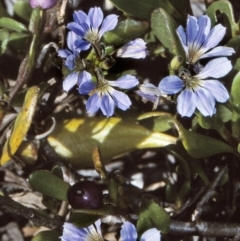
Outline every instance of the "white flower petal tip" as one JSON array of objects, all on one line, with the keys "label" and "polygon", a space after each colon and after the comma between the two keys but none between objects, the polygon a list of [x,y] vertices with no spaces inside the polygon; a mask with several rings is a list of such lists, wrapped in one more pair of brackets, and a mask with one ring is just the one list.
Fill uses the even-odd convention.
[{"label": "white flower petal tip", "polygon": [[148,55],[148,51],[146,49],[146,42],[142,39],[139,38],[129,42],[121,47],[116,51],[116,57],[124,58],[128,58],[143,59]]}]

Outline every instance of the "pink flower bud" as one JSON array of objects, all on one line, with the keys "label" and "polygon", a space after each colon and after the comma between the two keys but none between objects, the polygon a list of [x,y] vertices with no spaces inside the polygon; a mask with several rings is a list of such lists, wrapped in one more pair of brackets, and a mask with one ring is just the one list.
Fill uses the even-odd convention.
[{"label": "pink flower bud", "polygon": [[32,8],[40,7],[40,8],[44,9],[48,9],[53,7],[57,2],[57,0],[29,0],[29,2]]}]

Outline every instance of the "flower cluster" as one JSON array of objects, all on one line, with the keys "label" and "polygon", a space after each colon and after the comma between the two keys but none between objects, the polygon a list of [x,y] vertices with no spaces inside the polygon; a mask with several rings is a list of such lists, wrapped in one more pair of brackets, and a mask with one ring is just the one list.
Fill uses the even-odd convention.
[{"label": "flower cluster", "polygon": [[[104,239],[103,240],[100,224],[101,226],[101,221],[99,220],[98,219],[95,223],[86,228],[79,228],[70,223],[65,222],[67,223],[64,224],[63,235],[59,238],[61,238],[61,241],[71,241],[90,240],[94,240],[103,241]],[[120,232],[120,240],[123,241],[136,241],[138,236],[137,231],[135,227],[131,222],[125,221],[122,226],[122,228]],[[151,228],[143,233],[140,239],[140,241],[159,241],[161,240],[161,236],[159,231],[155,228]]]},{"label": "flower cluster", "polygon": [[[145,99],[154,102],[156,107],[156,99],[158,104],[159,97],[162,95],[173,95],[180,92],[177,98],[177,110],[180,115],[188,117],[192,116],[196,109],[200,111],[203,116],[211,116],[216,113],[215,102],[225,103],[229,98],[228,92],[222,83],[217,80],[227,74],[233,68],[231,63],[225,56],[230,56],[235,52],[233,48],[221,46],[216,47],[223,38],[226,32],[226,28],[219,24],[211,29],[210,18],[205,15],[198,18],[192,16],[188,16],[186,30],[181,26],[177,28],[177,33],[179,37],[181,44],[184,49],[186,56],[186,67],[181,68],[178,74],[166,77],[161,80],[158,87],[152,85],[150,89],[143,85],[137,93]],[[205,58],[214,58],[204,66],[201,65],[199,61]]]},{"label": "flower cluster", "polygon": [[[59,56],[65,60],[64,63],[70,73],[65,78],[63,82],[63,90],[69,92],[74,86],[78,86],[79,92],[81,94],[90,96],[86,105],[87,112],[90,114],[95,114],[99,108],[106,117],[113,116],[115,107],[125,110],[129,108],[131,104],[129,97],[124,93],[113,88],[128,89],[135,87],[139,83],[135,76],[129,75],[123,76],[115,81],[109,81],[97,73],[100,72],[99,68],[89,62],[89,60],[82,59],[80,56],[81,52],[88,50],[92,47],[96,53],[97,57],[100,59],[102,58],[101,39],[104,34],[116,27],[118,20],[118,16],[114,14],[109,15],[104,19],[102,10],[98,7],[94,7],[89,10],[88,15],[82,11],[76,11],[73,15],[74,21],[68,24],[67,27],[70,30],[67,37],[67,43],[68,49],[62,49],[58,51]],[[125,44],[114,52],[115,57],[140,59],[141,58],[145,58],[148,53],[146,49],[146,44],[143,40],[138,38]],[[96,74],[97,81],[93,81],[92,74]]]}]

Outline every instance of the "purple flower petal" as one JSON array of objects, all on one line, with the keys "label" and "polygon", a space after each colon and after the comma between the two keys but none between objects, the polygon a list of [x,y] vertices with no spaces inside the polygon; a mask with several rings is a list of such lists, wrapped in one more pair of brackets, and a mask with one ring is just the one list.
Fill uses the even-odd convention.
[{"label": "purple flower petal", "polygon": [[191,48],[197,35],[199,28],[199,26],[198,26],[196,17],[192,16],[189,15],[188,17],[186,31],[187,41],[187,45],[190,49]]},{"label": "purple flower petal", "polygon": [[87,238],[88,234],[87,230],[83,228],[79,228],[70,223],[65,222],[64,224],[63,235],[59,238],[61,238],[61,241],[78,241],[83,240]]},{"label": "purple flower petal", "polygon": [[137,232],[135,226],[131,223],[127,221],[125,221],[120,232],[121,237],[122,241],[136,241],[137,239]]},{"label": "purple flower petal", "polygon": [[214,97],[209,90],[203,88],[199,88],[195,91],[196,99],[196,108],[205,116],[212,116],[215,112],[215,101]]},{"label": "purple flower petal", "polygon": [[109,15],[105,18],[99,31],[99,40],[103,35],[104,33],[113,29],[116,27],[118,20],[118,16],[114,14],[110,14],[112,15]]},{"label": "purple flower petal", "polygon": [[211,23],[209,17],[208,17],[205,15],[198,17],[198,23],[199,29],[196,37],[194,41],[193,48],[196,52],[200,48],[208,35],[210,31]]},{"label": "purple flower petal", "polygon": [[194,93],[190,90],[186,89],[180,93],[177,99],[177,109],[178,113],[182,116],[191,117],[193,114],[196,108],[196,99]]},{"label": "purple flower petal", "polygon": [[74,43],[77,50],[88,50],[89,49],[91,45],[88,41],[81,39],[77,39]]},{"label": "purple flower petal", "polygon": [[217,25],[211,29],[211,30],[208,36],[203,45],[203,48],[206,50],[208,50],[215,47],[222,39],[224,36],[226,32],[226,28],[224,27],[220,24]]},{"label": "purple flower petal", "polygon": [[208,90],[214,97],[218,102],[222,103],[226,102],[229,98],[229,94],[227,90],[222,83],[216,80],[204,80],[206,81],[202,81],[201,84],[202,88],[204,88]]},{"label": "purple flower petal", "polygon": [[84,37],[85,33],[85,31],[82,26],[83,25],[78,25],[80,24],[73,22],[69,22],[71,23],[68,23],[66,27],[72,31],[76,34],[80,36],[80,37]]},{"label": "purple flower petal", "polygon": [[130,106],[132,104],[130,99],[129,98],[125,93],[115,90],[112,94],[112,96],[114,100],[115,104],[118,108],[123,110],[127,110]]},{"label": "purple flower petal", "polygon": [[115,107],[114,101],[111,96],[107,94],[108,95],[103,95],[101,101],[100,106],[101,110],[105,116],[109,117],[113,115],[114,113],[114,105]]},{"label": "purple flower petal", "polygon": [[135,76],[131,75],[125,75],[121,77],[115,81],[108,81],[109,84],[114,87],[118,87],[122,89],[129,89],[134,87],[139,84],[139,82]]},{"label": "purple flower petal", "polygon": [[178,30],[176,30],[180,40],[182,44],[182,45],[186,46],[187,44],[186,38],[187,40],[186,34],[183,27],[181,25],[176,29]]},{"label": "purple flower petal", "polygon": [[150,229],[144,232],[142,236],[141,237],[140,241],[159,241],[161,240],[161,236],[159,231],[155,228],[151,228],[153,229]]},{"label": "purple flower petal", "polygon": [[58,52],[58,56],[62,58],[67,58],[70,54],[71,56],[72,52],[66,49],[60,49]]},{"label": "purple flower petal", "polygon": [[[86,82],[91,82],[92,84],[92,76],[89,72],[85,71],[82,71],[82,72],[79,77],[78,84],[77,82],[79,89],[81,85]],[[88,94],[92,89],[87,93]],[[87,92],[87,89],[86,90]]]},{"label": "purple flower petal", "polygon": [[202,70],[199,74],[194,77],[201,79],[205,79],[209,77],[217,78],[225,76],[232,68],[232,64],[231,63],[226,57],[221,57],[223,58],[217,58],[210,61]]},{"label": "purple flower petal", "polygon": [[[226,32],[226,28],[219,24],[214,27],[210,30],[211,26],[210,25],[210,18],[206,15],[198,17],[198,21],[194,16],[188,16],[187,24],[186,29],[186,35],[182,26],[177,27],[177,33],[186,54],[187,62],[191,64],[194,64],[200,59],[211,57],[223,56],[227,56],[231,55],[236,51],[229,47],[225,49],[221,48],[217,48],[217,50],[211,50],[221,41],[224,36]],[[211,51],[207,53],[210,49]]]},{"label": "purple flower petal", "polygon": [[89,27],[90,29],[90,21],[88,15],[84,12],[80,10],[79,11],[75,11],[73,15],[74,22],[78,23],[80,26],[82,23],[86,23]]},{"label": "purple flower petal", "polygon": [[82,83],[81,83],[79,87],[79,93],[84,95],[88,95],[92,90],[96,88],[96,84],[91,81],[86,81]]},{"label": "purple flower petal", "polygon": [[78,72],[73,72],[70,74],[64,79],[63,84],[63,90],[68,92],[68,91],[74,87],[74,85],[76,85],[78,81]]},{"label": "purple flower petal", "polygon": [[146,49],[146,42],[142,39],[139,38],[129,42],[117,50],[116,55],[118,57],[124,58],[128,58],[128,57],[137,59],[144,58],[145,58],[148,53],[148,52]]},{"label": "purple flower petal", "polygon": [[181,79],[177,76],[170,76],[163,78],[160,82],[158,87],[161,91],[162,92],[166,94],[175,94],[179,92],[184,86],[184,83],[182,79]]},{"label": "purple flower petal", "polygon": [[76,51],[76,46],[75,48],[74,42],[79,38],[73,31],[69,31],[68,35],[67,36],[67,43],[68,47],[72,52]]},{"label": "purple flower petal", "polygon": [[161,92],[159,88],[154,85],[150,83],[146,83],[144,84],[139,86],[139,90],[140,89],[142,93],[149,95],[156,96],[161,96]]},{"label": "purple flower petal", "polygon": [[235,50],[233,48],[229,47],[217,46],[219,47],[217,47],[206,53],[202,55],[199,59],[207,58],[211,57],[226,56],[230,56],[235,53]]},{"label": "purple flower petal", "polygon": [[98,29],[100,26],[103,20],[103,13],[100,7],[93,7],[95,8],[90,8],[88,15],[90,20],[91,25],[93,29],[98,30]]},{"label": "purple flower petal", "polygon": [[101,100],[100,96],[96,93],[92,95],[92,97],[91,95],[87,101],[86,107],[87,111],[89,114],[93,114],[97,112],[99,109],[101,104]]},{"label": "purple flower petal", "polygon": [[143,100],[148,101],[155,103],[159,97],[155,95],[146,94],[140,90],[138,90],[134,92],[137,93],[141,98],[142,96]]},{"label": "purple flower petal", "polygon": [[70,55],[69,55],[65,61],[65,65],[69,70],[73,70],[75,67],[75,62],[76,56],[72,54]]}]

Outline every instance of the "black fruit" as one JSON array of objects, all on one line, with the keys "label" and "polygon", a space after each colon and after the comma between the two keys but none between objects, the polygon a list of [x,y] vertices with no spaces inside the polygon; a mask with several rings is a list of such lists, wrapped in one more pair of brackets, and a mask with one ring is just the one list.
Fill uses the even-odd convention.
[{"label": "black fruit", "polygon": [[76,183],[70,187],[67,194],[69,203],[74,209],[95,209],[100,208],[103,202],[103,196],[101,188],[96,184],[94,182],[88,181],[81,181]]}]

